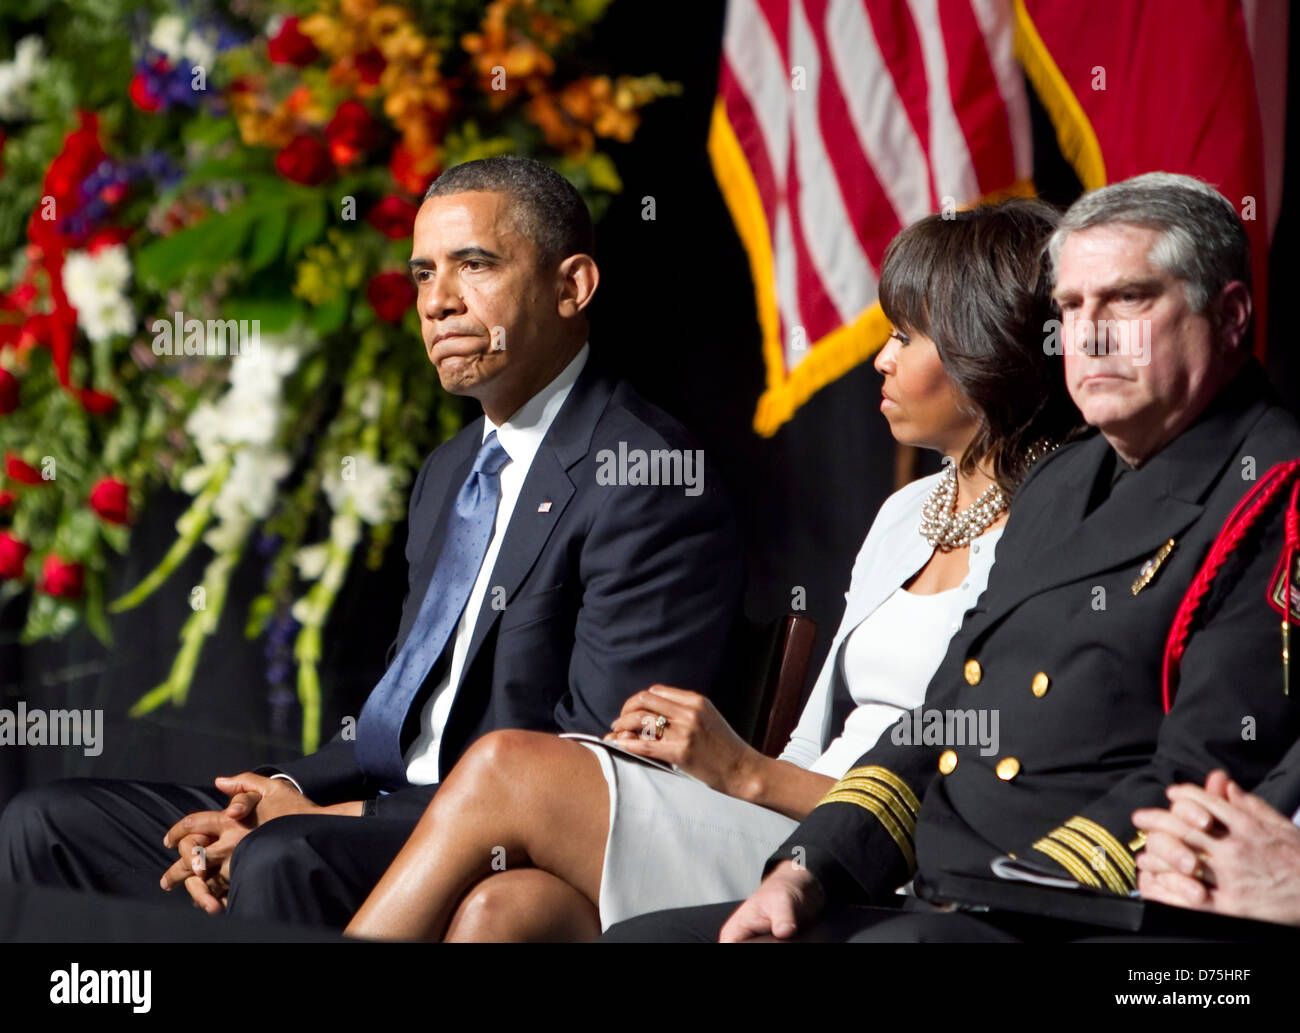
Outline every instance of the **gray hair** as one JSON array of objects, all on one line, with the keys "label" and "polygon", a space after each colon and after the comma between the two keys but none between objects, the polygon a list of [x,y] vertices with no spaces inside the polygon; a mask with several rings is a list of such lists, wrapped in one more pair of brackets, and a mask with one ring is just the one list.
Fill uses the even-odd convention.
[{"label": "gray hair", "polygon": [[1249,239],[1232,203],[1212,186],[1194,177],[1163,172],[1151,172],[1124,180],[1083,195],[1068,208],[1048,243],[1048,252],[1055,278],[1064,241],[1070,233],[1106,224],[1123,223],[1153,228],[1161,232],[1148,256],[1154,265],[1185,284],[1187,300],[1195,312],[1202,315],[1227,283],[1241,280],[1250,291],[1252,284]]},{"label": "gray hair", "polygon": [[509,197],[517,229],[535,245],[542,265],[553,266],[573,254],[594,254],[594,231],[590,214],[582,197],[574,186],[558,172],[536,160],[518,156],[496,156],[467,162],[448,168],[428,187],[423,200],[463,192],[498,192]]}]

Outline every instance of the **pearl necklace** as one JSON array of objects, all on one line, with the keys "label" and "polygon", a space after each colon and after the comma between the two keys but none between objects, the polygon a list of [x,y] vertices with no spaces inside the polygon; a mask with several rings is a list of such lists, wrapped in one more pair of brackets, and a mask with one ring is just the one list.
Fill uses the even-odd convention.
[{"label": "pearl necklace", "polygon": [[973,504],[960,513],[956,512],[957,484],[955,463],[945,459],[945,468],[942,479],[923,504],[919,532],[930,546],[944,552],[967,546],[971,540],[981,535],[1008,507],[1007,498],[996,484],[990,485]]}]

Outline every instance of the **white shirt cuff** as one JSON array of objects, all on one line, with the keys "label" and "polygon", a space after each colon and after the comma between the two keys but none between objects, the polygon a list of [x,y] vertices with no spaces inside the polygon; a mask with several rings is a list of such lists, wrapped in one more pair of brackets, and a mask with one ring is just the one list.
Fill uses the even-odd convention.
[{"label": "white shirt cuff", "polygon": [[299,784],[289,775],[282,773],[277,773],[270,776],[273,779],[282,779],[290,782],[299,793],[304,796],[306,795]]}]

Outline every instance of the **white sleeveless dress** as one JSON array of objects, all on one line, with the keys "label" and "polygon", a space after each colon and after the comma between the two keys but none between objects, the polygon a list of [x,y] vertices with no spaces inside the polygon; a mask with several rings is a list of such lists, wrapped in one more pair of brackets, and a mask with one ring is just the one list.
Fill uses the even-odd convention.
[{"label": "white sleeveless dress", "polygon": [[[698,780],[658,768],[595,743],[583,742],[598,758],[609,789],[610,823],[602,872],[599,906],[602,928],[650,911],[742,899],[758,886],[766,860],[799,823],[781,814],[711,789]],[[846,684],[855,705],[842,730],[809,768],[837,779],[905,712],[919,705],[962,617],[984,586],[973,592],[956,589],[932,595],[916,595],[899,588],[862,620],[827,663],[841,662]],[[977,539],[981,547],[992,551],[1002,530],[996,528]]]}]

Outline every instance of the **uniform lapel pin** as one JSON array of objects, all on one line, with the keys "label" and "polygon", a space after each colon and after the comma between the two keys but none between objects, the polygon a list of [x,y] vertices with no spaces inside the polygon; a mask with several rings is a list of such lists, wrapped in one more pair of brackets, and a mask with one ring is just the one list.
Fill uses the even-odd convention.
[{"label": "uniform lapel pin", "polygon": [[1138,577],[1131,586],[1131,591],[1135,596],[1153,581],[1164,562],[1173,550],[1175,546],[1175,540],[1171,538],[1159,548],[1155,554],[1142,565]]},{"label": "uniform lapel pin", "polygon": [[537,511],[539,513],[548,513],[551,509],[552,503],[549,499],[539,504]]}]

